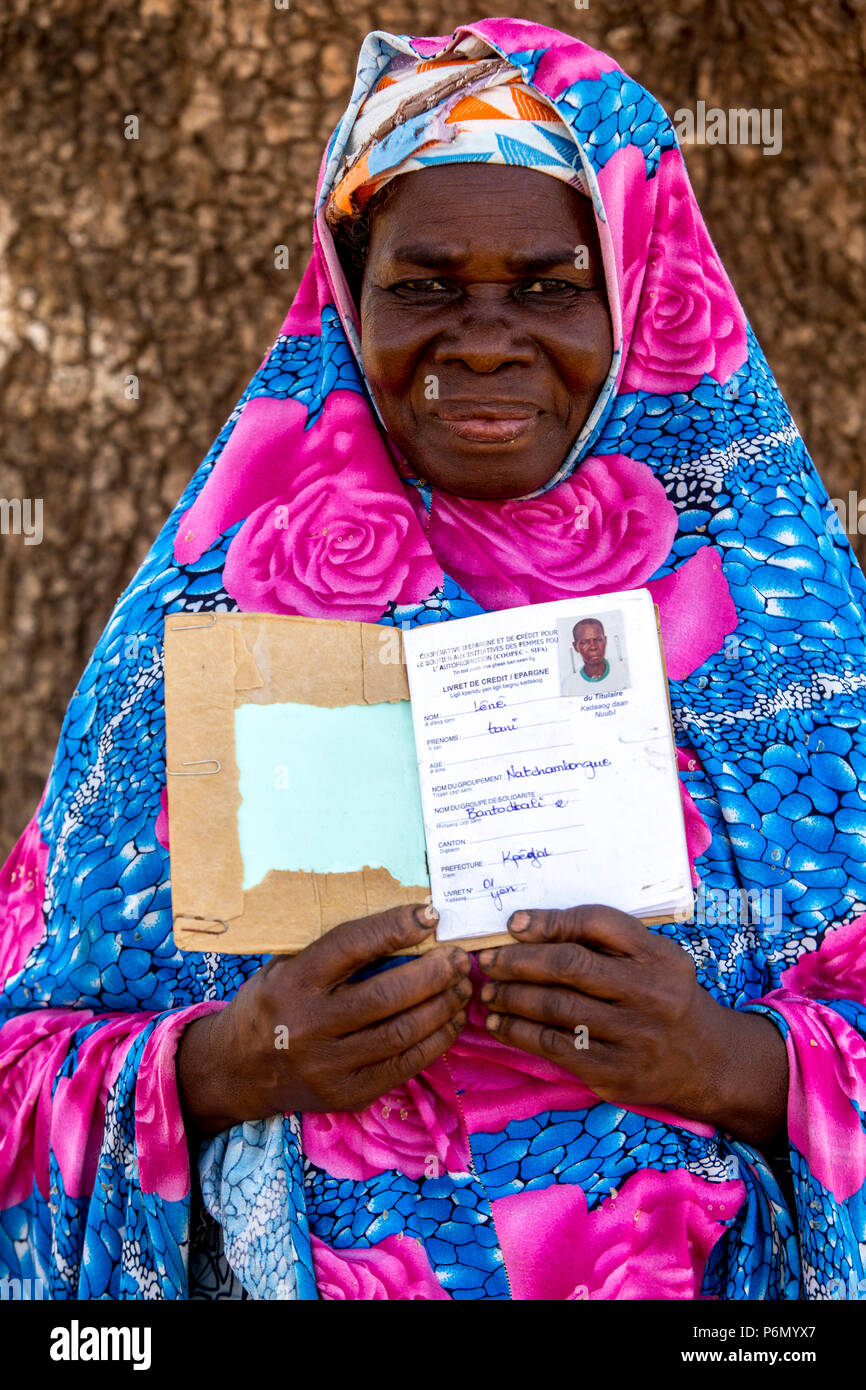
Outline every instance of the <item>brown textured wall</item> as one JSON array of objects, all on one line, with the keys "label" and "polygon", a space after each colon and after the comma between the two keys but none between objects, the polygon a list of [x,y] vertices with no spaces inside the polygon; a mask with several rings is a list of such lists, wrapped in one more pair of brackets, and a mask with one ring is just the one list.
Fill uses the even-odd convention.
[{"label": "brown textured wall", "polygon": [[[371,29],[445,35],[461,22],[505,12],[553,25],[608,50],[673,112],[703,99],[710,105],[782,108],[784,148],[773,158],[750,146],[692,146],[686,157],[710,230],[832,496],[866,490],[860,440],[866,419],[862,370],[866,316],[864,17],[863,0],[590,0],[586,10],[564,0],[525,0],[512,7],[480,2],[358,4],[350,0],[204,0],[5,0],[0,20],[0,380],[5,413],[0,450],[0,497],[43,498],[44,540],[28,547],[21,536],[0,536],[0,860],[30,817],[47,776],[66,702],[114,604],[277,330],[305,263],[315,181],[323,145],[345,106],[360,40]],[[275,269],[274,247],[291,247],[289,269]],[[125,399],[124,377],[140,377],[139,400]],[[139,139],[124,139],[125,117],[138,116]]]}]

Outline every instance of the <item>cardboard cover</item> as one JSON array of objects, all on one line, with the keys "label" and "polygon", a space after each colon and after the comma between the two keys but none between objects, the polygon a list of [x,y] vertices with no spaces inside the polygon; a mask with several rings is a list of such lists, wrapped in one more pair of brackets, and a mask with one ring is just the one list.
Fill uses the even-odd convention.
[{"label": "cardboard cover", "polygon": [[[400,631],[375,624],[240,612],[195,614],[170,614],[165,623],[166,753],[174,941],[183,950],[265,954],[297,952],[334,926],[403,903],[430,902],[430,881],[406,887],[381,867],[342,875],[271,870],[263,881],[245,892],[238,832],[239,772],[235,756],[234,713],[239,705],[295,702],[329,707],[409,699]],[[507,932],[457,943],[473,950],[514,941]],[[435,947],[435,935],[412,953]],[[391,644],[383,660],[383,643]]]}]

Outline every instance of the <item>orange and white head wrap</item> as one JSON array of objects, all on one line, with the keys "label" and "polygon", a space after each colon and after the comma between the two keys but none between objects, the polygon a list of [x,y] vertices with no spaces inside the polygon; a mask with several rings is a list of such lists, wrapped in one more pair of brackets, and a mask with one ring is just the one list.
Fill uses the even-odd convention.
[{"label": "orange and white head wrap", "polygon": [[333,227],[343,218],[355,215],[384,184],[399,174],[451,162],[512,164],[548,173],[589,196],[578,147],[554,106],[524,83],[518,70],[500,57],[421,59],[395,57],[360,109],[347,142],[326,211],[327,222]]}]

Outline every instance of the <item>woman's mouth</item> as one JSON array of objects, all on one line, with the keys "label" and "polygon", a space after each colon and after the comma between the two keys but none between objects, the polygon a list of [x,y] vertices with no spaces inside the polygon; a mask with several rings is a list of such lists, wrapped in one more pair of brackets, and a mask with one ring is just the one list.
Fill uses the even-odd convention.
[{"label": "woman's mouth", "polygon": [[500,403],[456,403],[452,405],[440,404],[434,415],[456,436],[474,443],[504,443],[515,442],[532,429],[539,413],[535,406]]}]

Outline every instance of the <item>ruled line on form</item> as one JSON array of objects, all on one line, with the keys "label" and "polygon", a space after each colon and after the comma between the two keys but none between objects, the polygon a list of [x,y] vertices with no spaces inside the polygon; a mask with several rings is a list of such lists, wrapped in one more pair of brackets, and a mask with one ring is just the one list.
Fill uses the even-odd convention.
[{"label": "ruled line on form", "polygon": [[[477,824],[482,820],[487,818],[484,816],[480,816],[473,819],[466,819],[443,821],[435,821],[435,830],[462,828]],[[563,808],[555,808],[555,804],[536,806],[525,806],[522,811],[528,811],[540,809],[562,809],[566,806],[571,805],[570,801],[563,801]],[[479,841],[473,841],[475,844]]]},{"label": "ruled line on form", "polygon": [[[506,863],[534,864],[539,868],[546,858],[559,857],[587,852],[586,847],[550,852],[538,860],[518,859],[519,860],[483,861],[480,867],[502,868]],[[444,882],[453,873],[462,871],[451,868],[444,864],[441,869],[441,874]]]},{"label": "ruled line on form", "polygon": [[573,747],[569,742],[563,745],[552,745],[521,750],[500,751],[498,748],[495,752],[466,759],[456,760],[448,760],[452,766],[462,765],[471,761],[484,760],[491,757],[507,757],[512,758],[548,751],[554,751],[558,749]]},{"label": "ruled line on form", "polygon": [[[515,833],[512,829],[511,831],[494,837],[487,837],[472,840],[473,845],[492,842],[503,839],[510,839],[515,838]],[[580,828],[584,828],[583,823],[569,826],[555,826],[548,829],[539,829],[537,835],[541,836],[566,830],[571,830]],[[536,834],[534,831],[529,834]]]},{"label": "ruled line on form", "polygon": [[434,727],[437,722],[451,722],[455,719],[474,714],[490,714],[499,713],[501,709],[510,709],[522,707],[529,704],[539,703],[566,698],[559,695],[541,696],[519,701],[509,701],[498,709],[492,708],[484,710],[478,709],[469,709],[459,710],[451,709],[441,714],[436,714],[434,719],[430,720],[429,724],[425,724],[425,728]]},{"label": "ruled line on form", "polygon": [[[503,730],[506,732],[523,732],[529,729],[536,728],[553,726],[559,724],[570,724],[571,720],[556,720],[552,721],[544,721],[534,724],[521,726],[520,730]],[[461,742],[480,737],[486,738],[494,736],[489,729],[480,731],[472,735],[463,735],[459,736]]]}]

